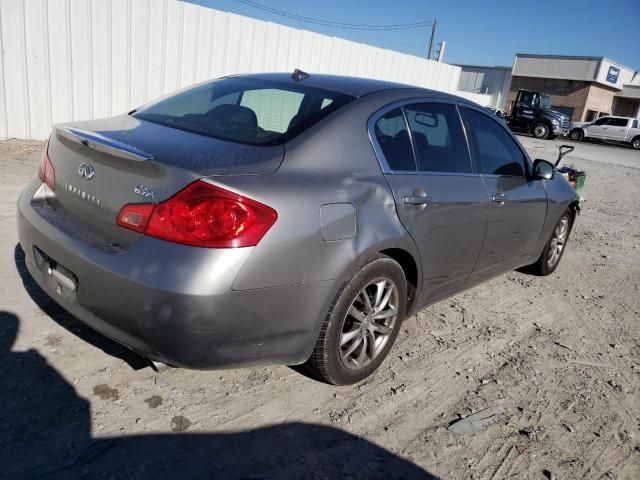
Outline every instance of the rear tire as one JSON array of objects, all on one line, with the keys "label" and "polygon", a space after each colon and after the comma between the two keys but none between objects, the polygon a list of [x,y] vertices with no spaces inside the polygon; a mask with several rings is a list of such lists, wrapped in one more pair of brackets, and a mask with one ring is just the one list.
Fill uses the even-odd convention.
[{"label": "rear tire", "polygon": [[544,248],[538,260],[534,263],[522,269],[523,272],[541,276],[546,276],[552,274],[559,264],[563,254],[566,249],[566,245],[572,228],[573,216],[571,211],[568,208],[562,215],[556,224],[549,239]]},{"label": "rear tire", "polygon": [[634,150],[640,150],[640,136],[637,136],[630,142],[631,146]]},{"label": "rear tire", "polygon": [[534,137],[540,139],[548,139],[550,134],[550,130],[549,126],[545,123],[543,122],[539,122],[534,125],[532,131]]},{"label": "rear tire", "polygon": [[584,131],[581,129],[576,129],[571,131],[570,136],[571,139],[578,142],[582,142],[584,138]]},{"label": "rear tire", "polygon": [[335,385],[348,385],[356,383],[371,375],[379,366],[387,355],[400,329],[407,303],[407,282],[401,266],[392,259],[379,253],[374,257],[349,280],[337,295],[327,315],[312,354],[304,367],[317,378]]}]

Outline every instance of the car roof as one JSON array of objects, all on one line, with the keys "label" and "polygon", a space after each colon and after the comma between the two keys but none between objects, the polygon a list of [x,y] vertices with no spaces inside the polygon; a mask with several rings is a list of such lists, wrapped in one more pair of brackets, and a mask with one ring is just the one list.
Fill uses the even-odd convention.
[{"label": "car roof", "polygon": [[365,78],[324,74],[316,74],[312,73],[307,77],[301,80],[295,81],[292,77],[292,73],[280,72],[282,73],[266,73],[239,75],[233,77],[241,77],[286,83],[306,85],[352,96],[357,98],[380,91],[404,89],[419,90],[428,96],[456,99],[461,98],[446,93],[405,84],[381,80]]}]

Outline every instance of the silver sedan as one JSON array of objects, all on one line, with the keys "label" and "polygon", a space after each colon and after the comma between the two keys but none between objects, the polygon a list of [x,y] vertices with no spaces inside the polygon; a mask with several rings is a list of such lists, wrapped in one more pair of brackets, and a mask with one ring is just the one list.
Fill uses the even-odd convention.
[{"label": "silver sedan", "polygon": [[550,162],[533,161],[498,118],[480,106],[448,94],[375,80],[296,73],[265,74],[227,77],[197,85],[118,117],[56,125],[43,154],[41,168],[19,198],[18,233],[29,271],[42,289],[81,321],[151,360],[179,367],[204,369],[273,363],[305,365],[316,377],[336,385],[361,381],[377,369],[390,350],[404,319],[420,308],[510,270],[523,267],[536,274],[549,275],[558,266],[578,210],[578,196]]}]

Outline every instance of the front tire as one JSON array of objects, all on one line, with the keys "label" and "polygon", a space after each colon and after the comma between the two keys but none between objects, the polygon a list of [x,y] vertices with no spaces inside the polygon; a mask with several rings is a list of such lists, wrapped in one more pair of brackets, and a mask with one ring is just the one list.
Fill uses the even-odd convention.
[{"label": "front tire", "polygon": [[584,138],[584,131],[581,129],[576,129],[572,131],[571,130],[570,137],[571,139],[578,142],[582,142]]},{"label": "front tire", "polygon": [[566,244],[568,240],[571,231],[573,218],[572,214],[570,210],[566,210],[559,219],[555,227],[538,260],[534,263],[524,268],[524,272],[540,276],[546,276],[552,274],[558,266],[566,248]]},{"label": "front tire", "polygon": [[631,143],[631,147],[635,150],[640,150],[640,136],[633,138],[632,141],[629,143]]},{"label": "front tire", "polygon": [[387,355],[398,334],[405,313],[407,302],[407,282],[403,271],[399,264],[385,255],[379,254],[374,257],[349,280],[338,294],[326,318],[311,356],[305,365],[315,376],[322,380],[335,385],[348,385],[356,383],[371,375],[379,366]]},{"label": "front tire", "polygon": [[534,124],[532,132],[534,137],[540,139],[548,139],[550,134],[550,129],[549,127],[546,123],[542,122],[541,122]]}]

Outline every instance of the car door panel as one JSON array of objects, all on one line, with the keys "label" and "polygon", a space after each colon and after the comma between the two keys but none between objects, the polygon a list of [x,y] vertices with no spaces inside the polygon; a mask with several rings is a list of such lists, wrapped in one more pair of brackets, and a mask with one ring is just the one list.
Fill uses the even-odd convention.
[{"label": "car door panel", "polygon": [[532,254],[535,250],[546,215],[546,192],[540,180],[531,181],[524,177],[494,176],[483,176],[488,191],[492,193],[492,203],[488,217],[487,231],[483,247],[477,262],[474,272],[489,276],[502,271],[508,271],[530,262]]},{"label": "car door panel", "polygon": [[[486,230],[489,200],[485,186],[479,175],[412,174],[408,175],[385,175],[393,191],[399,217],[415,241],[421,257],[423,276],[423,294],[419,300],[423,304],[434,300],[454,291],[462,289],[465,281],[471,272],[478,256]],[[423,194],[428,198],[428,204],[411,204],[406,197],[416,197]]]},{"label": "car door panel", "polygon": [[585,130],[588,136],[595,138],[599,138],[604,139],[608,138],[609,132],[609,117],[602,117],[590,125]]},{"label": "car door panel", "polygon": [[481,174],[491,201],[485,238],[477,261],[469,280],[472,284],[479,278],[489,277],[529,263],[534,260],[539,237],[544,224],[547,208],[547,195],[542,181],[528,177],[530,163],[526,154],[509,131],[484,112],[476,109],[466,108],[465,115],[473,147],[473,157],[477,169]]},{"label": "car door panel", "polygon": [[394,196],[398,216],[416,244],[420,256],[423,284],[418,303],[422,305],[462,288],[476,261],[484,238],[489,210],[488,194],[481,176],[472,172],[468,148],[458,111],[454,105],[444,102],[416,100],[403,105],[403,109],[393,109],[372,119],[370,130],[377,143],[376,153],[384,160],[383,169]]},{"label": "car door panel", "polygon": [[613,118],[611,124],[609,128],[610,139],[616,141],[624,141],[626,138],[628,129],[629,119],[621,118]]}]

